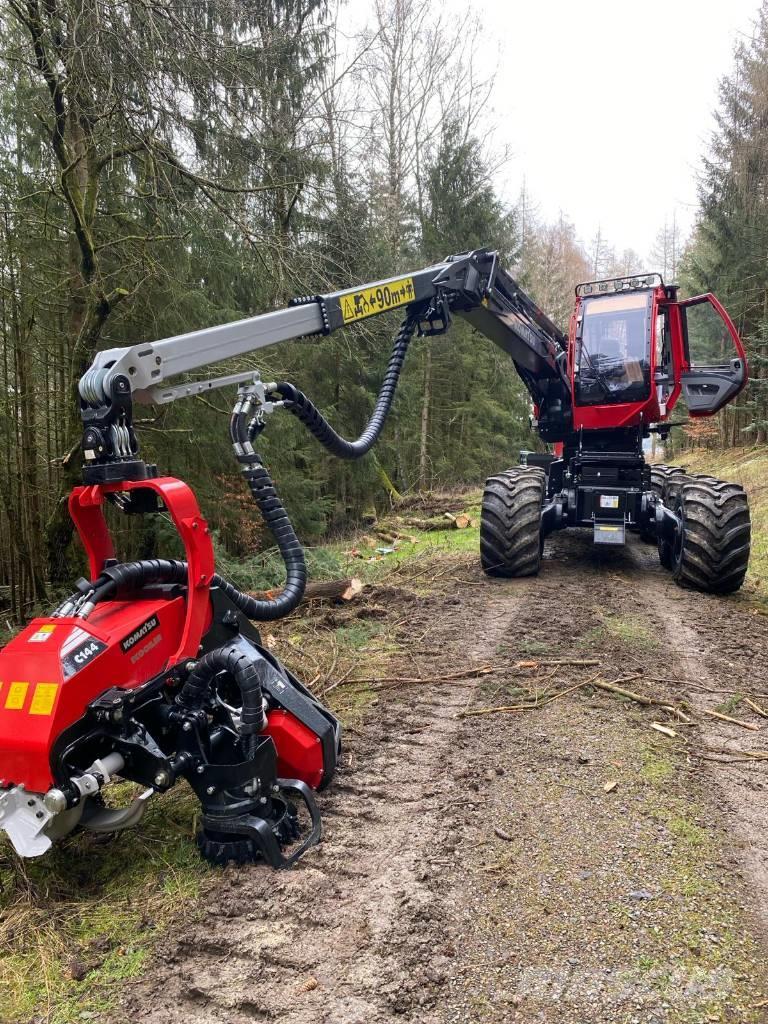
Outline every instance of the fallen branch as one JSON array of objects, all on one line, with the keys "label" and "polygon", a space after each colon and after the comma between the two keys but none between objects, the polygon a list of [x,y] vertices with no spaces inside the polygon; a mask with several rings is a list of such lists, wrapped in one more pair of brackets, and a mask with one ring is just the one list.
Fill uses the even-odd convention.
[{"label": "fallen branch", "polygon": [[677,735],[676,730],[657,722],[650,723],[650,728],[670,738],[675,738]]},{"label": "fallen branch", "polygon": [[[599,659],[558,659],[556,660],[540,660],[533,663],[538,666],[548,667],[555,666],[595,666],[600,665]],[[522,665],[529,663],[518,663]]]},{"label": "fallen branch", "polygon": [[574,685],[549,696],[544,700],[529,704],[489,707],[476,709],[459,713],[458,718],[473,717],[491,714],[513,713],[539,709],[546,706],[555,700],[594,682],[590,679]]},{"label": "fallen branch", "polygon": [[512,667],[512,670],[545,668],[550,667],[566,666],[593,667],[601,664],[599,660],[595,659],[570,659],[544,660],[533,659],[517,661]]},{"label": "fallen branch", "polygon": [[711,717],[733,724],[752,731],[759,731],[761,727],[753,723],[745,722],[722,713],[713,710],[702,708],[697,708],[696,710]]},{"label": "fallen branch", "polygon": [[759,705],[749,697],[745,697],[744,701],[755,713],[764,718],[768,718],[768,713]]},{"label": "fallen branch", "polygon": [[349,675],[354,667],[353,663],[337,681],[324,688],[322,693],[323,697],[336,688],[346,682]]},{"label": "fallen branch", "polygon": [[726,766],[737,764],[746,764],[757,761],[768,761],[768,754],[754,757],[750,756],[746,756],[746,752],[737,752],[742,756],[724,758],[726,757],[713,756],[703,753],[697,753],[695,756],[699,759]]},{"label": "fallen branch", "polygon": [[367,677],[345,680],[347,684],[361,683],[380,684],[414,684],[442,682],[488,674],[494,671],[493,666],[486,665],[464,670],[458,672],[439,676],[425,677],[409,677],[403,676],[381,677]]},{"label": "fallen branch", "polygon": [[707,746],[703,748],[708,752],[730,755],[739,755],[739,758],[745,760],[752,760],[759,761],[768,760],[768,751],[760,750],[751,751],[747,750],[724,747],[717,747]]},{"label": "fallen branch", "polygon": [[[672,707],[654,698],[643,696],[620,686],[615,683],[611,683],[597,678],[591,683],[595,687],[621,696],[647,707],[655,706]],[[623,681],[630,681],[633,679],[639,678],[641,674],[637,673],[622,680]]]}]

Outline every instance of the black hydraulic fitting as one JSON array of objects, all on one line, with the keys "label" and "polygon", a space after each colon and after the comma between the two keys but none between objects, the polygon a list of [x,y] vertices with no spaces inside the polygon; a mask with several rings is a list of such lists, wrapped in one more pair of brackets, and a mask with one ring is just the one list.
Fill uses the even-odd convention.
[{"label": "black hydraulic fitting", "polygon": [[242,700],[239,729],[240,735],[249,736],[257,734],[264,728],[262,677],[272,670],[268,662],[255,650],[248,651],[240,644],[234,643],[216,649],[201,658],[190,673],[177,698],[178,704],[190,710],[200,709],[211,694],[213,681],[220,672],[226,672],[233,678],[239,689]]}]

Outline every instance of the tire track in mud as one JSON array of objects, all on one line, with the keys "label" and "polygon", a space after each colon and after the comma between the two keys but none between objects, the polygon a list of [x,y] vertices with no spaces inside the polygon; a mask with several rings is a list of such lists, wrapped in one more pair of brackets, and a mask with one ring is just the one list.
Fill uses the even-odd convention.
[{"label": "tire track in mud", "polygon": [[[427,880],[455,855],[456,840],[445,832],[451,807],[459,798],[451,771],[461,724],[457,716],[471,698],[476,680],[427,689],[383,690],[362,731],[347,734],[339,779],[321,799],[325,840],[290,872],[274,873],[263,868],[227,869],[197,921],[181,926],[186,933],[159,954],[149,974],[125,996],[117,1018],[166,1024],[243,1024],[254,1021],[275,1021],[281,1024],[374,1024],[397,1020],[425,1022],[451,965],[437,941],[442,910]],[[445,654],[443,665],[429,661],[436,676],[492,651],[515,617],[516,601],[500,600],[494,592],[472,587],[474,593],[458,607],[456,597],[427,600]]]},{"label": "tire track in mud", "polygon": [[[768,708],[768,619],[739,594],[723,598],[681,590],[664,574],[663,583],[650,586],[646,575],[643,588],[654,607],[671,653],[670,676],[680,680],[678,687],[692,705],[715,711],[741,692],[766,694],[760,703]],[[768,935],[768,762],[750,761],[718,765],[714,760],[706,762],[707,771],[723,798],[723,807],[740,848],[740,856],[756,894],[755,907],[764,935]],[[739,756],[739,751],[767,751],[766,725],[747,708],[738,706],[727,709],[732,716],[760,725],[759,733],[701,716],[697,734],[701,745],[724,759]],[[637,558],[639,569],[646,569],[645,559]]]},{"label": "tire track in mud", "polygon": [[[648,728],[658,713],[600,692],[570,696],[534,713],[473,718],[465,777],[480,781],[477,806],[456,811],[453,825],[471,854],[432,883],[449,909],[446,931],[457,952],[435,1019],[442,1024],[654,1024],[757,1021],[767,1019],[761,1004],[768,984],[763,935],[741,841],[720,789],[720,768],[687,756],[681,727],[673,744]],[[520,616],[500,645],[503,659],[593,657],[604,679],[636,678],[628,687],[652,693],[669,692],[655,679],[676,677],[691,638],[677,627],[682,618],[704,632],[712,619],[720,624],[707,646],[697,633],[695,652],[708,652],[731,634],[724,620],[743,626],[746,604],[679,591],[648,549],[633,541],[626,549],[595,550],[589,537],[575,532],[551,540],[539,579],[526,581]],[[585,679],[591,669],[563,669],[560,687]],[[716,681],[735,664],[732,649],[712,670]],[[480,703],[508,703],[479,693]]]},{"label": "tire track in mud", "polygon": [[[644,776],[649,743],[665,743],[648,729],[652,714],[603,694],[570,696],[532,714],[460,718],[462,710],[506,701],[521,681],[515,664],[527,658],[598,658],[604,679],[640,671],[637,689],[659,690],[650,677],[693,678],[722,686],[763,658],[756,675],[768,693],[768,626],[737,599],[718,599],[680,591],[658,565],[653,551],[634,543],[624,549],[598,551],[576,532],[550,541],[540,577],[513,581],[486,581],[473,559],[460,573],[470,585],[420,601],[413,614],[414,625],[431,625],[430,649],[414,658],[419,675],[451,672],[469,660],[495,663],[493,675],[464,683],[382,690],[360,730],[348,733],[340,778],[322,800],[325,842],[289,873],[273,873],[261,868],[227,869],[195,920],[158,956],[149,974],[127,993],[117,1019],[167,1024],[266,1021],[282,1024],[621,1024],[760,1020],[750,1001],[768,991],[768,980],[750,886],[763,886],[768,833],[760,819],[763,765],[729,769],[680,757],[672,775],[652,784]],[[687,825],[705,845],[690,880],[672,868],[689,854],[669,815],[697,814]],[[696,732],[698,740],[760,744],[758,736],[719,724]],[[564,667],[555,682],[568,686],[588,671]],[[692,690],[684,694],[700,704],[719,697]],[[602,786],[616,779],[619,787],[608,797]]]}]

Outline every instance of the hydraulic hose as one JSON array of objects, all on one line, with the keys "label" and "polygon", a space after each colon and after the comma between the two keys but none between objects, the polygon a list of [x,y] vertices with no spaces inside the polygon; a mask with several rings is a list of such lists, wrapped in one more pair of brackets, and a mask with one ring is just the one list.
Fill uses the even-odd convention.
[{"label": "hydraulic hose", "polygon": [[[230,418],[230,437],[247,484],[265,523],[273,534],[286,569],[286,581],[280,594],[272,599],[256,599],[244,593],[217,574],[212,575],[211,585],[217,587],[252,621],[273,621],[289,614],[301,601],[307,583],[307,573],[303,549],[267,470],[252,443],[263,428],[263,422],[255,411],[255,393],[243,388]],[[409,346],[418,325],[418,315],[410,314],[402,323],[396,336],[383,382],[372,414],[360,437],[352,442],[340,436],[306,395],[292,384],[285,382],[277,383],[270,391],[279,394],[285,406],[332,453],[340,458],[357,459],[365,455],[379,438],[390,410]],[[80,618],[87,618],[99,602],[139,590],[150,584],[186,584],[188,568],[186,561],[153,559],[117,564],[104,569],[97,580],[73,595],[56,610],[55,615],[77,614]]]},{"label": "hydraulic hose", "polygon": [[[241,411],[232,419],[231,430],[234,447],[247,484],[265,522],[274,536],[286,569],[286,581],[280,594],[272,599],[256,599],[242,592],[218,574],[212,575],[211,586],[218,587],[250,620],[273,621],[289,614],[300,602],[306,586],[307,574],[303,549],[282,503],[276,493],[273,482],[259,455],[254,451],[251,440],[258,431],[258,424],[245,422],[251,406],[242,400],[237,404]],[[152,559],[117,564],[104,569],[97,580],[92,583],[86,600],[77,609],[76,614],[81,618],[87,618],[98,603],[140,590],[150,584],[187,584],[188,565],[184,560]],[[57,615],[72,614],[82,594],[75,594],[57,609]]]},{"label": "hydraulic hose", "polygon": [[[178,704],[190,710],[199,710],[211,694],[213,681],[220,672],[227,672],[234,680],[239,689],[242,700],[242,708],[240,716],[239,731],[242,736],[250,737],[260,733],[265,724],[262,694],[262,675],[266,675],[271,668],[268,662],[256,652],[248,652],[236,643],[217,648],[200,658],[186,680],[177,698]],[[248,743],[248,753],[253,753]]]},{"label": "hydraulic hose", "polygon": [[[273,483],[266,469],[255,454],[243,466],[245,478],[264,519],[274,536],[286,568],[286,581],[281,593],[273,599],[256,599],[242,592],[218,574],[212,576],[211,585],[220,588],[237,607],[250,619],[260,621],[273,621],[283,617],[296,607],[302,598],[307,578],[303,549],[284,508],[275,491]],[[92,585],[93,592],[79,612],[80,617],[86,618],[97,603],[135,592],[150,584],[186,584],[188,568],[186,561],[153,559],[118,564],[105,569]]]},{"label": "hydraulic hose", "polygon": [[243,463],[243,471],[250,490],[266,524],[274,536],[286,569],[286,579],[282,592],[273,599],[257,599],[241,592],[232,584],[215,574],[212,580],[249,619],[260,621],[273,621],[289,614],[301,601],[307,583],[307,573],[303,549],[283,505],[276,493],[273,482],[258,455],[254,453],[251,461]]},{"label": "hydraulic hose", "polygon": [[255,404],[255,394],[246,390],[239,397],[230,421],[230,435],[235,453],[250,491],[266,525],[273,534],[286,569],[286,579],[281,593],[271,600],[256,599],[244,594],[227,581],[216,575],[213,581],[248,618],[259,621],[273,621],[289,614],[301,601],[307,583],[307,573],[303,549],[271,478],[259,455],[253,448],[253,442],[263,428],[263,422],[257,415],[248,421]]},{"label": "hydraulic hose", "polygon": [[186,561],[163,559],[152,559],[123,563],[119,563],[104,569],[94,585],[94,593],[90,600],[94,604],[137,590],[152,584],[185,584],[187,580],[187,565]]},{"label": "hydraulic hose", "polygon": [[339,458],[356,459],[366,454],[378,439],[391,409],[395,393],[409,346],[418,324],[418,316],[408,316],[402,323],[395,340],[383,382],[372,414],[360,437],[353,441],[348,440],[339,435],[310,399],[300,390],[288,382],[278,382],[273,390],[285,402],[284,407],[303,423],[324,447]]}]

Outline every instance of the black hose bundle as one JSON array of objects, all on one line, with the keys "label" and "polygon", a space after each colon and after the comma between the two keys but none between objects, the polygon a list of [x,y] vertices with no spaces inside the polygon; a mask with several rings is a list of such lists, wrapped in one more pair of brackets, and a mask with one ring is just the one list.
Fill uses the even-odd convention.
[{"label": "black hose bundle", "polygon": [[213,650],[198,660],[177,697],[178,704],[190,710],[199,710],[211,695],[213,681],[220,672],[227,672],[238,686],[242,700],[242,709],[240,714],[239,733],[244,736],[253,736],[261,732],[265,724],[262,694],[262,674],[266,674],[271,668],[268,662],[256,652],[245,651],[237,642]]},{"label": "black hose bundle", "polygon": [[[211,586],[220,588],[235,605],[250,619],[258,621],[272,621],[284,617],[298,605],[303,595],[307,578],[303,549],[267,471],[256,452],[238,457],[243,461],[244,475],[261,514],[274,536],[286,568],[286,581],[281,593],[273,599],[256,599],[242,592],[218,574],[212,575]],[[172,584],[185,585],[189,579],[187,561],[162,559],[152,559],[117,564],[103,569],[98,579],[91,583],[87,601],[79,613],[87,618],[93,607],[103,601],[115,599],[153,584]],[[75,594],[60,607],[59,614],[71,614],[68,605],[73,605],[83,594]]]},{"label": "black hose bundle", "polygon": [[230,435],[236,455],[251,493],[265,523],[273,534],[286,570],[286,580],[282,591],[277,597],[267,600],[250,597],[216,574],[212,580],[249,619],[260,621],[271,621],[284,617],[300,603],[307,583],[307,573],[303,549],[285,509],[275,490],[274,484],[258,453],[253,449],[253,442],[264,426],[258,416],[246,422],[253,406],[253,395],[246,392],[239,397],[230,421]]},{"label": "black hose bundle", "polygon": [[[280,594],[272,599],[257,599],[245,594],[216,573],[212,576],[211,585],[218,588],[251,620],[272,621],[288,615],[300,602],[306,586],[307,574],[303,549],[267,470],[252,444],[263,428],[263,421],[258,414],[249,419],[256,406],[255,393],[246,389],[241,390],[230,420],[230,436],[247,484],[265,522],[274,536],[286,569],[286,581]],[[299,419],[326,448],[340,458],[355,459],[364,456],[378,439],[389,414],[409,346],[418,325],[418,315],[409,314],[400,326],[372,415],[359,438],[351,442],[338,434],[307,396],[292,384],[285,382],[278,383],[270,390],[280,396],[286,409]],[[150,584],[187,584],[187,562],[177,560],[153,559],[117,564],[105,568],[97,580],[89,584],[83,580],[84,588],[61,605],[55,614],[67,615],[75,613],[86,619],[97,603],[139,590]]]},{"label": "black hose bundle", "polygon": [[289,382],[279,382],[273,390],[284,400],[286,409],[302,422],[326,449],[339,458],[350,459],[360,458],[368,452],[379,437],[391,408],[399,379],[409,346],[418,324],[418,316],[408,316],[403,322],[397,334],[384,378],[373,412],[367,425],[358,439],[351,441],[340,436],[306,395]]},{"label": "black hose bundle", "polygon": [[260,621],[272,621],[284,617],[298,605],[306,588],[307,574],[303,549],[285,510],[275,491],[273,483],[265,467],[259,462],[248,468],[245,473],[249,487],[266,523],[274,536],[286,569],[286,581],[280,594],[272,599],[257,599],[243,593],[216,573],[211,584],[220,588],[249,619]]},{"label": "black hose bundle", "polygon": [[186,561],[163,559],[150,559],[116,564],[103,569],[99,579],[92,585],[94,592],[89,601],[95,604],[135,591],[152,584],[186,584],[188,572]]}]

